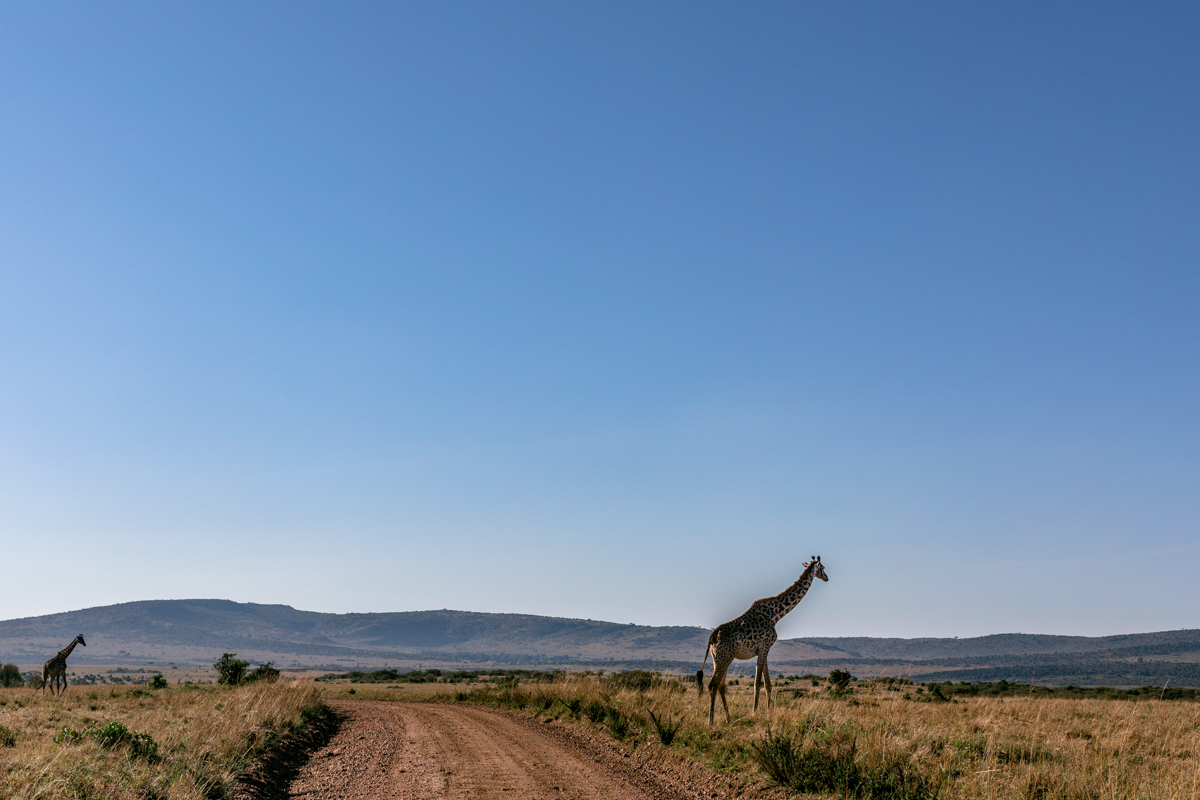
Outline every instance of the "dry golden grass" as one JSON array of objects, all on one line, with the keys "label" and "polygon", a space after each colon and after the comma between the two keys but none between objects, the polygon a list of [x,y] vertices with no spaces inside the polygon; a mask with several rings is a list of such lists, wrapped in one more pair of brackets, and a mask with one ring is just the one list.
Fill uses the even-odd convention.
[{"label": "dry golden grass", "polygon": [[[969,697],[949,702],[919,702],[884,687],[860,687],[848,697],[837,698],[804,682],[776,685],[772,732],[795,734],[805,727],[818,743],[854,742],[854,760],[866,770],[894,763],[921,777],[925,790],[938,797],[956,800],[1145,800],[1193,800],[1200,797],[1200,703],[1184,701]],[[658,738],[648,714],[679,723],[673,746],[716,769],[757,774],[751,746],[768,733],[764,706],[757,719],[751,717],[752,688],[747,686],[730,687],[732,723],[724,723],[719,699],[716,726],[708,728],[708,695],[698,699],[694,684],[676,681],[641,691],[622,689],[594,676],[567,676],[554,683],[521,686],[514,690],[494,689],[450,697],[487,702],[613,729],[613,717],[600,714],[599,707],[617,710],[631,722],[623,738],[635,745]]]},{"label": "dry golden grass", "polygon": [[444,683],[402,684],[393,686],[384,684],[352,684],[348,682],[322,682],[317,684],[323,699],[340,700],[381,700],[385,701],[406,700],[413,701],[430,700],[465,689],[477,688],[482,684],[471,684],[463,686]]},{"label": "dry golden grass", "polygon": [[[191,800],[224,796],[234,784],[235,776],[282,735],[296,730],[320,710],[320,695],[310,681],[281,681],[271,684],[254,684],[238,688],[186,686],[158,690],[72,687],[61,697],[44,696],[29,689],[0,689],[0,797],[16,800],[116,798]],[[121,723],[132,732],[149,734],[157,746],[157,754],[148,758],[125,745],[106,747],[94,736],[84,736],[76,743],[54,740],[64,727],[82,731],[112,722]]]}]

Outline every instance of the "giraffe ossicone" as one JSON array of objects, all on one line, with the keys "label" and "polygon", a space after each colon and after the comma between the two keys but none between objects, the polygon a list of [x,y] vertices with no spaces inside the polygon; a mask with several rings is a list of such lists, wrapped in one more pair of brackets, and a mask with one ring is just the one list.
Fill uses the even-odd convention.
[{"label": "giraffe ossicone", "polygon": [[765,682],[768,714],[771,710],[772,692],[767,661],[768,652],[777,639],[775,625],[801,601],[815,579],[829,581],[819,556],[813,556],[810,562],[804,562],[805,569],[797,581],[779,595],[755,601],[745,613],[736,619],[718,626],[709,637],[701,667],[696,676],[699,693],[703,695],[703,667],[711,653],[714,661],[714,673],[709,685],[710,697],[710,714],[709,725],[713,725],[716,698],[719,692],[728,722],[731,718],[727,703],[725,681],[727,669],[734,659],[757,658],[753,709],[757,712],[761,684]]}]

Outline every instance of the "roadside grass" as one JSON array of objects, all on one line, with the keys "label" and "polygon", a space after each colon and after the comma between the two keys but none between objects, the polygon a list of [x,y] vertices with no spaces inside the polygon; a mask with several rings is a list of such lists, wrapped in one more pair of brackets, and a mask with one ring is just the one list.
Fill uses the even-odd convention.
[{"label": "roadside grass", "polygon": [[[809,681],[776,681],[774,712],[769,726],[762,704],[759,718],[750,717],[752,686],[730,687],[731,723],[724,723],[718,701],[718,724],[708,727],[708,692],[700,699],[690,679],[617,675],[558,675],[554,681],[470,688],[445,686],[440,696],[422,692],[421,698],[484,704],[598,728],[633,748],[667,746],[717,771],[760,776],[801,796],[909,800],[1186,800],[1200,797],[1200,703],[1188,700],[960,696],[927,702],[886,682],[859,682],[847,687],[811,687]],[[417,698],[401,692],[391,698]]]},{"label": "roadside grass", "polygon": [[44,696],[28,688],[0,689],[0,797],[16,800],[198,800],[230,797],[240,774],[287,737],[293,737],[324,711],[319,692],[310,681],[280,681],[233,688],[189,685],[161,689],[72,687],[61,697]]}]

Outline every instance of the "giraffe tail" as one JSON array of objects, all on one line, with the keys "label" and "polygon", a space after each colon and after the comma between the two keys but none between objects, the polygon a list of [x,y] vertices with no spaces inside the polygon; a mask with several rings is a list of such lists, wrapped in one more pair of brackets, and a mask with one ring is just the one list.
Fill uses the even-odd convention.
[{"label": "giraffe tail", "polygon": [[697,672],[695,678],[698,689],[698,694],[702,697],[703,695],[704,683],[704,666],[707,661],[711,647],[711,639],[709,643],[706,647],[701,667]]}]

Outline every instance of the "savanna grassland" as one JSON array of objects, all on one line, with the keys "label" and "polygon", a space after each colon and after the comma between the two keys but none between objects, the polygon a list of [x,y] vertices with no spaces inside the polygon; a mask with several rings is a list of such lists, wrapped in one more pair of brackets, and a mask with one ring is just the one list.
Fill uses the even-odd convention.
[{"label": "savanna grassland", "polygon": [[639,671],[601,675],[578,673],[469,674],[428,670],[423,673],[378,672],[316,683],[283,679],[240,686],[103,687],[73,687],[58,699],[26,688],[0,689],[0,798],[215,798],[237,796],[240,777],[282,742],[323,717],[322,698],[470,703],[558,721],[608,736],[637,754],[670,751],[702,773],[718,776],[746,796],[928,800],[1180,800],[1200,797],[1200,702],[1190,690],[1112,692],[1110,698],[1008,685],[923,687],[896,681],[831,681],[809,677],[775,680],[775,704],[769,725],[765,709],[751,717],[752,685],[743,677],[728,687],[733,721],[726,723],[718,701],[716,726],[708,726],[708,693],[701,700],[691,680]]},{"label": "savanna grassland", "polygon": [[[708,727],[708,694],[701,701],[691,681],[642,673],[619,673],[608,676],[560,674],[544,682],[510,681],[478,687],[442,684],[444,701],[481,703],[600,729],[632,748],[667,746],[747,787],[772,783],[797,796],[919,799],[988,800],[1189,800],[1200,795],[1200,701],[1128,696],[1122,699],[1076,698],[1016,693],[999,696],[944,695],[911,685],[859,682],[839,687],[805,678],[775,682],[776,704],[770,726],[760,706],[760,718],[751,718],[752,689],[745,680],[729,689],[733,722],[725,724],[718,699],[716,726]],[[342,697],[353,688],[359,698],[431,699],[433,686],[354,687],[343,684],[325,689]]]},{"label": "savanna grassland", "polygon": [[240,774],[285,737],[294,736],[323,712],[320,694],[311,681],[280,680],[273,683],[258,682],[239,687],[211,686],[172,686],[164,689],[73,686],[59,698],[27,688],[0,689],[0,797],[14,800],[86,800],[131,799],[195,800],[230,796]]}]

